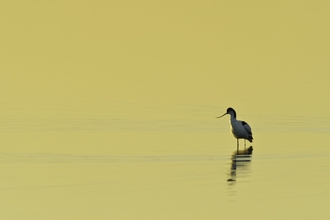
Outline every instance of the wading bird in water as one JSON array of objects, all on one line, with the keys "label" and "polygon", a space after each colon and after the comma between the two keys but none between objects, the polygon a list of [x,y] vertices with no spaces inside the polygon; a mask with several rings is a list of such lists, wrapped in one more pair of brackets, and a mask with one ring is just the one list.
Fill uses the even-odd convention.
[{"label": "wading bird in water", "polygon": [[216,118],[220,118],[226,115],[227,114],[231,115],[230,116],[231,131],[234,136],[237,140],[237,152],[239,148],[239,139],[244,139],[245,146],[246,148],[246,141],[247,139],[250,143],[251,142],[253,141],[252,132],[251,128],[246,122],[242,121],[236,119],[236,113],[234,109],[230,107],[231,108],[228,108],[226,113],[221,116],[220,116]]}]

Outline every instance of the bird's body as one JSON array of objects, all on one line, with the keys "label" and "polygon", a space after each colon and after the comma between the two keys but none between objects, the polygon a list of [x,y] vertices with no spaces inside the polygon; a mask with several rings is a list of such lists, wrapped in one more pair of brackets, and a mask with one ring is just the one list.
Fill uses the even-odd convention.
[{"label": "bird's body", "polygon": [[226,113],[218,118],[220,118],[227,114],[231,115],[230,116],[230,119],[231,131],[234,136],[237,140],[237,151],[239,147],[239,139],[242,139],[247,140],[250,142],[254,141],[253,140],[251,127],[245,122],[236,119],[236,113],[234,109],[230,108],[228,108]]}]

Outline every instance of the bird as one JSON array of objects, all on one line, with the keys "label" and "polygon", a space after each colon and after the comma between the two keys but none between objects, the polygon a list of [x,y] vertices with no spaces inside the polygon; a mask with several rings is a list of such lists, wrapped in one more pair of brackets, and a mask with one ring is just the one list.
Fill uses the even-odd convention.
[{"label": "bird", "polygon": [[246,148],[246,140],[248,140],[250,142],[254,141],[253,140],[251,127],[244,121],[237,120],[236,117],[236,112],[233,108],[229,107],[227,110],[227,112],[221,116],[215,118],[220,118],[228,114],[230,115],[230,117],[231,131],[233,135],[237,140],[237,152],[239,148],[239,139],[244,139],[245,146]]}]

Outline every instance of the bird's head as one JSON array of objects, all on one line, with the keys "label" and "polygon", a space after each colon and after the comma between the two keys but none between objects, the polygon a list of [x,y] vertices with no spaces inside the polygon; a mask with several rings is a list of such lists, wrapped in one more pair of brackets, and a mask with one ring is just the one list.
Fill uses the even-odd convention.
[{"label": "bird's head", "polygon": [[226,115],[227,114],[233,115],[235,119],[236,117],[236,113],[234,109],[230,107],[229,107],[226,112],[226,113],[221,116],[215,118],[220,118]]}]

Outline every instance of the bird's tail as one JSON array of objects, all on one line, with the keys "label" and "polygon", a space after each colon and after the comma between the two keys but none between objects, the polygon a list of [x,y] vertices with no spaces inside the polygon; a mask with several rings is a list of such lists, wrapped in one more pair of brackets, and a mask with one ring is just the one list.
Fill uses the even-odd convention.
[{"label": "bird's tail", "polygon": [[249,136],[247,139],[249,142],[253,142],[253,139],[252,134],[250,135]]}]

